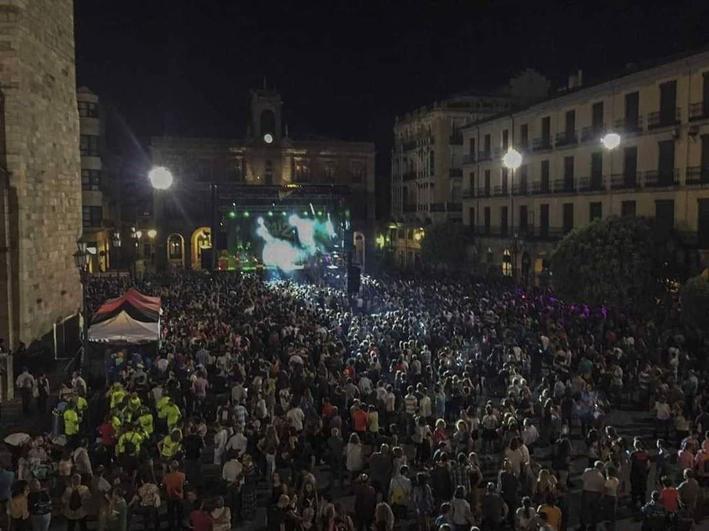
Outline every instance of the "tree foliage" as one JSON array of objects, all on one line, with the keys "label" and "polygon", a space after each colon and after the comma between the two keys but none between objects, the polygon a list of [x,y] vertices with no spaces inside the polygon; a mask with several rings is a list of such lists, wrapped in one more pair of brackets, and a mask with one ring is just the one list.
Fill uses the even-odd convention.
[{"label": "tree foliage", "polygon": [[698,330],[709,331],[709,270],[705,270],[702,274],[691,278],[683,285],[680,293],[682,309],[682,318],[684,323],[688,326]]},{"label": "tree foliage", "polygon": [[647,219],[635,217],[609,217],[592,223],[568,234],[558,245],[553,253],[551,263],[554,287],[561,296],[567,300],[592,304],[631,308],[637,311],[642,311],[654,305],[657,299],[665,293],[665,283],[668,267],[667,250],[655,241],[652,223]]},{"label": "tree foliage", "polygon": [[425,229],[425,234],[421,242],[421,254],[424,262],[430,264],[453,266],[462,265],[465,261],[467,250],[467,244],[472,241],[470,234],[464,225],[457,223],[448,223],[435,224],[430,226]]}]

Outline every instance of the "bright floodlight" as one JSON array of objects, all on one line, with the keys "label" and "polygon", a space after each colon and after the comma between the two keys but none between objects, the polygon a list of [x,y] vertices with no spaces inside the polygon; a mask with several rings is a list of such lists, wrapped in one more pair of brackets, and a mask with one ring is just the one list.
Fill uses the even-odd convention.
[{"label": "bright floodlight", "polygon": [[608,133],[602,137],[601,142],[606,149],[611,150],[615,149],[619,146],[621,142],[621,138],[619,134],[611,132],[612,133]]},{"label": "bright floodlight", "polygon": [[521,166],[522,162],[522,155],[518,151],[513,148],[510,148],[503,157],[502,161],[504,166],[509,169],[516,170]]},{"label": "bright floodlight", "polygon": [[158,190],[166,190],[170,188],[173,183],[173,177],[170,171],[166,168],[162,166],[158,166],[151,169],[148,175],[149,179],[151,183],[152,187]]},{"label": "bright floodlight", "polygon": [[147,232],[148,237],[152,239],[154,239],[157,235],[157,230],[153,229],[149,229]]}]

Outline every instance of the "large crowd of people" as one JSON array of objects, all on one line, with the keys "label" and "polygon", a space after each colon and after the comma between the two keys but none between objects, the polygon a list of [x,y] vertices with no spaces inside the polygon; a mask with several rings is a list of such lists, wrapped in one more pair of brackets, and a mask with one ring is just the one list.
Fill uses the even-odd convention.
[{"label": "large crowd of people", "polygon": [[[403,277],[365,278],[355,298],[326,283],[265,282],[255,276],[232,273],[177,273],[140,281],[139,289],[162,298],[161,343],[155,345],[95,347],[92,356],[105,356],[101,379],[76,370],[52,400],[46,376],[22,371],[16,379],[27,415],[52,415],[52,431],[31,433],[8,444],[0,479],[0,504],[12,530],[47,530],[54,519],[70,530],[96,526],[99,530],[180,529],[223,531],[257,523],[265,512],[267,529],[277,531],[388,531],[412,528],[422,531],[522,530],[615,529],[619,516],[633,515],[647,529],[688,529],[702,518],[709,481],[709,388],[703,355],[684,338],[674,309],[639,318],[610,309],[565,304],[546,290],[528,290],[473,278]],[[127,279],[96,279],[89,288],[93,307],[127,287]]]}]

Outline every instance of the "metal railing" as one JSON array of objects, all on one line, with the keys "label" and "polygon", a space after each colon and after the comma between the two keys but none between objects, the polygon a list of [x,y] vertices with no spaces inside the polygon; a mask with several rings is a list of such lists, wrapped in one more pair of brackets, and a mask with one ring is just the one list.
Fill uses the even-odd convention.
[{"label": "metal railing", "polygon": [[575,189],[574,177],[565,177],[565,178],[554,180],[554,193],[574,193]]},{"label": "metal railing", "polygon": [[491,159],[491,151],[480,151],[478,152],[478,156],[477,158],[478,162],[486,161]]},{"label": "metal railing", "polygon": [[678,107],[662,110],[656,112],[648,113],[647,120],[648,129],[651,129],[661,127],[672,126],[680,123],[681,119],[681,109]]},{"label": "metal railing", "polygon": [[552,148],[551,137],[540,137],[533,140],[532,147],[534,151],[539,151],[548,150]]},{"label": "metal railing", "polygon": [[531,194],[546,194],[551,193],[551,188],[549,182],[543,182],[539,181],[537,182],[533,182],[531,186]]},{"label": "metal railing", "polygon": [[689,109],[689,115],[688,117],[690,121],[704,119],[709,117],[709,101],[703,101],[699,102],[690,104]]},{"label": "metal railing", "polygon": [[644,172],[643,183],[645,187],[660,187],[675,186],[679,184],[679,170],[675,168],[675,169],[667,171],[652,170]]},{"label": "metal railing", "polygon": [[447,202],[446,205],[446,211],[449,212],[462,212],[462,202]]},{"label": "metal railing", "polygon": [[617,190],[622,189],[631,189],[639,187],[639,176],[637,172],[632,174],[615,174],[611,175],[611,189]]},{"label": "metal railing", "polygon": [[506,196],[510,193],[507,186],[502,186],[498,185],[493,187],[493,196]]},{"label": "metal railing", "polygon": [[595,176],[579,178],[578,181],[577,189],[579,192],[583,192],[604,191],[606,187],[606,180],[604,176],[600,175]]},{"label": "metal railing", "polygon": [[475,153],[467,153],[469,154],[465,154],[463,158],[463,162],[464,164],[468,164],[477,162],[477,157]]},{"label": "metal railing", "polygon": [[687,167],[686,178],[685,183],[688,185],[702,185],[709,184],[709,167],[694,166],[694,167]]},{"label": "metal railing", "polygon": [[615,120],[614,125],[617,130],[627,135],[641,133],[643,130],[643,122],[642,117],[639,116],[634,118],[626,117]]},{"label": "metal railing", "polygon": [[599,126],[591,126],[583,128],[581,134],[581,142],[599,142],[602,137],[605,130],[605,125],[601,125]]},{"label": "metal railing", "polygon": [[412,171],[410,172],[405,172],[402,176],[402,180],[404,181],[408,181],[415,180],[416,178],[416,172]]},{"label": "metal railing", "polygon": [[556,134],[555,141],[555,146],[559,147],[563,146],[577,144],[578,142],[578,138],[576,132],[572,130],[570,131],[563,131]]}]

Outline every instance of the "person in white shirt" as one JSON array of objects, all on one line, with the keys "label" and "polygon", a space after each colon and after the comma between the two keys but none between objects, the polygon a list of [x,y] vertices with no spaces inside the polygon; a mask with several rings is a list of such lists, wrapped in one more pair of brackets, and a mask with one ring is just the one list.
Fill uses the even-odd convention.
[{"label": "person in white shirt", "polygon": [[214,465],[221,465],[227,442],[229,438],[229,432],[226,427],[221,426],[215,434],[214,437]]},{"label": "person in white shirt", "polygon": [[234,456],[223,465],[222,472],[222,479],[230,485],[237,486],[240,481],[243,469],[242,465]]},{"label": "person in white shirt", "polygon": [[304,423],[305,416],[301,408],[294,406],[288,410],[286,415],[292,428],[299,433],[303,431]]},{"label": "person in white shirt", "polygon": [[521,434],[522,440],[529,450],[530,454],[534,454],[534,448],[535,444],[539,438],[539,433],[536,427],[531,423],[531,419],[525,417],[523,424],[523,430]]},{"label": "person in white shirt", "polygon": [[226,446],[226,451],[234,451],[239,456],[246,452],[248,442],[246,437],[243,432],[243,428],[239,426],[234,434],[228,439]]}]

